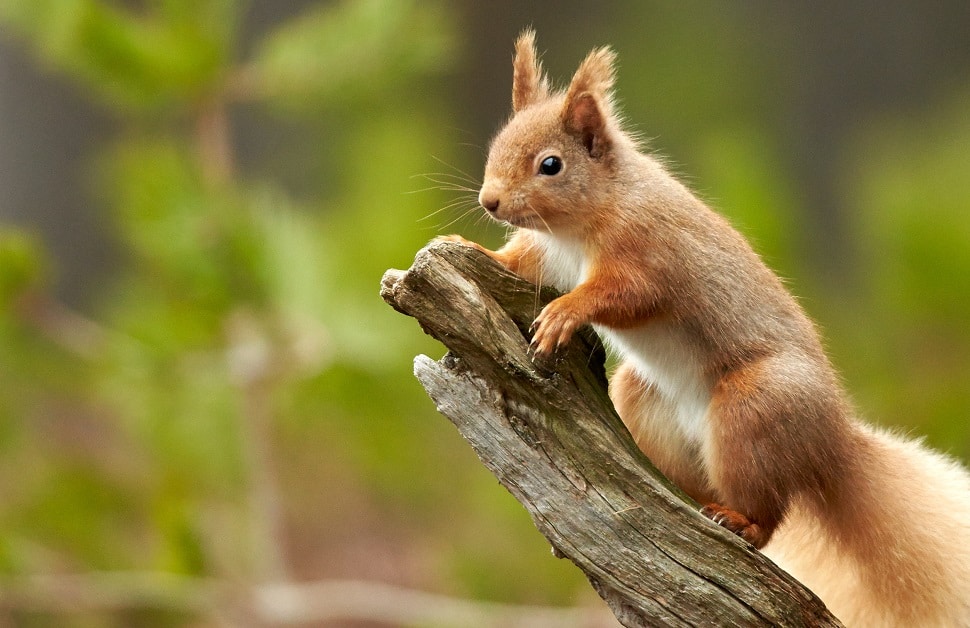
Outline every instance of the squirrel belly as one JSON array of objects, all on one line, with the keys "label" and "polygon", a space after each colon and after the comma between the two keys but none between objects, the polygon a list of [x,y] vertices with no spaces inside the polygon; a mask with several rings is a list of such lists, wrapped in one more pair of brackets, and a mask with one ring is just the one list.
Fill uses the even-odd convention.
[{"label": "squirrel belly", "polygon": [[729,223],[701,202],[623,131],[613,108],[614,53],[597,48],[582,62],[565,91],[553,91],[538,61],[532,31],[525,32],[515,44],[512,117],[491,143],[479,200],[490,216],[516,228],[503,248],[493,252],[463,239],[525,279],[565,291],[536,316],[532,345],[537,354],[550,355],[582,325],[591,324],[623,361],[610,379],[610,393],[617,410],[639,447],[670,480],[703,505],[703,514],[755,545],[815,592],[849,626],[970,626],[970,475],[957,463],[914,442],[858,421],[813,325],[787,290]]}]

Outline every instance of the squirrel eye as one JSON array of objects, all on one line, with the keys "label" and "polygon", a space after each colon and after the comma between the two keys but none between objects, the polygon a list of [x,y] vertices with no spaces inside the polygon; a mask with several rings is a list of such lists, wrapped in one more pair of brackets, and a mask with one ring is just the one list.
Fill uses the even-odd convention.
[{"label": "squirrel eye", "polygon": [[561,170],[563,165],[561,159],[556,156],[548,156],[540,163],[539,172],[541,175],[552,176],[558,174]]}]

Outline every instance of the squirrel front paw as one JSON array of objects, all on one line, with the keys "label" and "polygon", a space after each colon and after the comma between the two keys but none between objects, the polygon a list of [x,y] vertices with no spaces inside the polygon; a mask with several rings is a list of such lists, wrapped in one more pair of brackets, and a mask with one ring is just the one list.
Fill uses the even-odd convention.
[{"label": "squirrel front paw", "polygon": [[584,323],[582,317],[569,306],[569,302],[561,297],[547,304],[532,324],[533,337],[529,348],[537,355],[545,357],[568,342],[577,328]]},{"label": "squirrel front paw", "polygon": [[701,513],[719,525],[739,536],[759,549],[764,546],[767,541],[764,532],[760,526],[752,521],[746,516],[738,512],[716,503],[711,503],[701,508]]},{"label": "squirrel front paw", "polygon": [[497,261],[496,253],[473,241],[469,240],[458,234],[436,236],[432,241],[432,243],[445,242],[452,242],[473,248],[484,253]]},{"label": "squirrel front paw", "polygon": [[432,243],[445,242],[452,242],[475,248],[479,248],[477,244],[457,234],[450,234],[448,235],[444,235],[436,236],[432,241]]}]

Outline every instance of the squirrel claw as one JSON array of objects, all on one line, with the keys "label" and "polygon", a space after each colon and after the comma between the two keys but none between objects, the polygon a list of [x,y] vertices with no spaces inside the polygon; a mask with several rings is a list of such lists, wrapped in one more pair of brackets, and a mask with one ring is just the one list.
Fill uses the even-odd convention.
[{"label": "squirrel claw", "polygon": [[547,356],[556,351],[569,342],[574,332],[581,322],[569,308],[561,296],[547,305],[540,313],[533,323],[530,329],[533,335],[530,347],[534,347],[534,353],[541,356]]},{"label": "squirrel claw", "polygon": [[560,348],[561,343],[557,341],[554,342],[548,334],[544,334],[541,328],[538,328],[529,345],[529,353],[535,357],[543,358],[547,358]]},{"label": "squirrel claw", "polygon": [[551,354],[551,350],[538,336],[534,336],[530,343],[528,348],[531,355],[535,357],[546,357]]},{"label": "squirrel claw", "polygon": [[760,549],[767,541],[764,532],[760,526],[752,521],[746,516],[736,511],[716,503],[712,503],[703,507],[700,512],[720,526],[725,528]]}]

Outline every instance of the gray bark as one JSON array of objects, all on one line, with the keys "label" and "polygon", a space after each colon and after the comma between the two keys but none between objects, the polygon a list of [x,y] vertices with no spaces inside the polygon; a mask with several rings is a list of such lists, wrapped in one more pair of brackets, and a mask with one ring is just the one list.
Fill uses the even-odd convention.
[{"label": "gray bark", "polygon": [[696,504],[663,477],[638,449],[608,399],[603,350],[592,330],[585,329],[550,361],[537,360],[528,352],[529,326],[542,305],[556,296],[551,289],[538,290],[472,249],[452,243],[436,243],[419,252],[410,271],[388,270],[382,281],[381,296],[398,311],[417,318],[423,329],[450,349],[439,362],[422,355],[415,359],[414,372],[440,411],[455,424],[489,470],[523,504],[556,553],[576,563],[624,626],[840,626],[815,596],[744,541],[700,515]]}]

